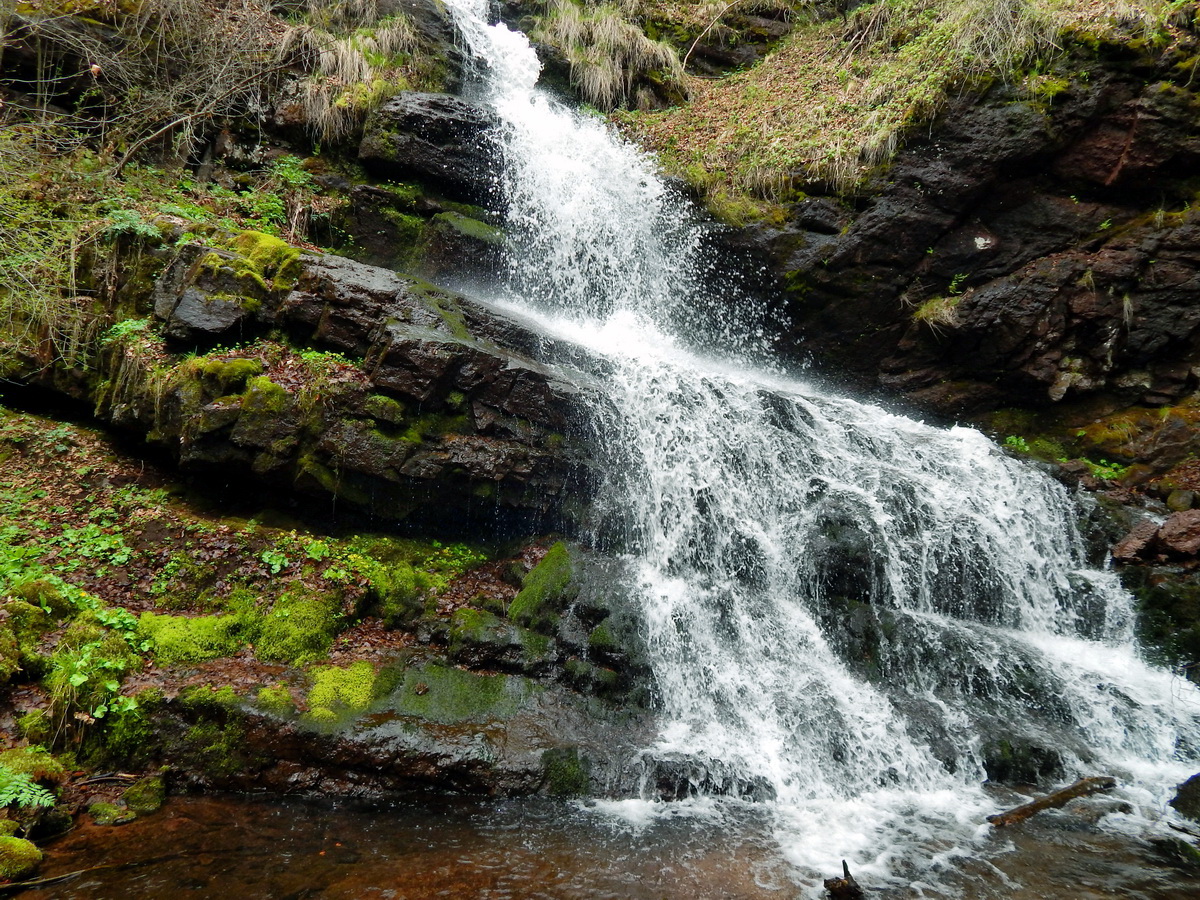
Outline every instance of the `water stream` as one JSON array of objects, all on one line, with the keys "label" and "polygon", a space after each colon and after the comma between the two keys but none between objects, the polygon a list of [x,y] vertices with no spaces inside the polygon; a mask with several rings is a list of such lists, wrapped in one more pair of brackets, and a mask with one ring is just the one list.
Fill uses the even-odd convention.
[{"label": "water stream", "polygon": [[[984,792],[985,762],[1031,750],[1058,779],[1102,773],[1119,776],[1134,811],[1111,813],[1112,828],[1153,827],[1173,786],[1198,767],[1200,701],[1191,684],[1141,661],[1134,648],[1132,601],[1110,572],[1088,569],[1072,500],[1059,484],[1007,456],[974,430],[936,428],[823,392],[776,370],[757,324],[762,314],[703,259],[704,222],[658,177],[652,160],[620,139],[600,120],[575,111],[536,88],[539,61],[524,35],[488,22],[488,0],[446,0],[474,65],[474,96],[496,110],[505,166],[500,186],[513,243],[501,299],[602,360],[605,401],[594,413],[606,479],[596,510],[596,540],[626,556],[636,576],[630,599],[641,606],[665,723],[657,742],[644,750],[646,797],[598,805],[604,814],[639,819],[700,803],[717,818],[748,802],[769,808],[774,837],[802,883],[813,885],[848,858],[859,875],[878,886],[920,883],[984,834],[979,825],[997,803]],[[652,789],[668,772],[691,799],[660,802]]]}]

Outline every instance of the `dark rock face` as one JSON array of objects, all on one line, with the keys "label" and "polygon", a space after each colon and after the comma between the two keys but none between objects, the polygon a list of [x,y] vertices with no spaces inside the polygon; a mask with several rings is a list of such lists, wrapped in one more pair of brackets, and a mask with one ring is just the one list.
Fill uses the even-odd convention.
[{"label": "dark rock face", "polygon": [[[238,296],[237,254],[214,254],[205,247],[184,247],[156,285],[155,306],[167,336],[188,346],[208,346],[235,331],[243,341],[270,332],[288,334],[295,344],[345,354],[345,360],[295,352],[285,346],[228,354],[212,354],[178,366],[154,388],[103,394],[97,405],[116,423],[149,431],[154,440],[171,448],[185,468],[239,472],[307,492],[334,494],[353,505],[393,518],[469,520],[513,513],[547,525],[557,520],[565,500],[586,494],[585,464],[578,443],[581,387],[526,356],[543,339],[524,325],[488,307],[396,273],[333,256],[304,256],[294,289],[263,287],[263,279],[249,278],[257,296]],[[122,357],[107,361],[119,369]]]},{"label": "dark rock face", "polygon": [[1195,821],[1200,821],[1200,773],[1190,778],[1179,786],[1177,795],[1168,803],[1182,815]]},{"label": "dark rock face", "polygon": [[1200,286],[1200,214],[1188,208],[1190,179],[1200,158],[1199,98],[1164,66],[1157,76],[1113,66],[1048,101],[1033,102],[1001,87],[981,99],[962,101],[939,122],[931,138],[913,142],[857,201],[811,196],[793,205],[787,226],[754,228],[743,240],[767,255],[788,289],[795,346],[865,387],[885,388],[929,409],[952,416],[1005,406],[1045,406],[1102,394],[1121,403],[1165,404],[1195,389],[1200,358],[1200,312],[1193,301]]},{"label": "dark rock face", "polygon": [[471,202],[485,200],[492,194],[495,177],[501,166],[498,147],[489,140],[488,133],[495,123],[494,115],[486,108],[447,94],[408,93],[397,96],[372,113],[367,122],[359,149],[359,159],[372,172],[387,177],[420,179],[455,197]]},{"label": "dark rock face", "polygon": [[1172,513],[1161,525],[1148,518],[1138,523],[1112,550],[1113,559],[1119,563],[1160,562],[1195,563],[1200,550],[1200,510],[1190,509]]}]

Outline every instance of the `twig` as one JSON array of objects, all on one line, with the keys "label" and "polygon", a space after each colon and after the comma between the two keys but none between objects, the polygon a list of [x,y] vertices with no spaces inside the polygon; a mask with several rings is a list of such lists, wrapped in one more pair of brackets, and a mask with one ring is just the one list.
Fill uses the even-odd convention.
[{"label": "twig", "polygon": [[681,67],[685,69],[691,54],[697,45],[708,33],[711,29],[715,27],[723,16],[742,0],[732,0],[732,2],[728,3],[699,35],[694,40],[690,46],[681,63]]}]

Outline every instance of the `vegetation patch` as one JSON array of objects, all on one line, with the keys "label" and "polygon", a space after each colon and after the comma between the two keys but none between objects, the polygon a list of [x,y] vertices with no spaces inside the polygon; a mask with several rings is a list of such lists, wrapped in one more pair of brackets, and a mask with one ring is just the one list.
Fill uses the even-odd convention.
[{"label": "vegetation patch", "polygon": [[560,541],[551,547],[543,558],[525,577],[523,587],[513,600],[508,613],[513,622],[550,634],[555,630],[559,615],[577,594],[577,586],[572,583],[573,565],[570,553],[565,544]]},{"label": "vegetation patch", "polygon": [[478,674],[454,668],[430,665],[404,672],[403,679],[391,694],[390,703],[396,713],[445,724],[455,724],[467,721],[484,721],[510,717],[532,696],[536,688],[533,682],[520,676]]},{"label": "vegetation patch", "polygon": [[616,113],[617,124],[662,155],[665,166],[693,182],[709,196],[739,194],[788,201],[807,183],[828,183],[847,191],[892,155],[906,134],[942,111],[950,98],[999,78],[1017,83],[1032,70],[1031,94],[1053,88],[1039,73],[1076,34],[1094,42],[1167,44],[1173,32],[1168,18],[1179,4],[1166,0],[933,0],[876,0],[860,6],[847,17],[814,15],[800,20],[776,51],[752,69],[715,80],[689,79],[692,102],[666,111]]}]

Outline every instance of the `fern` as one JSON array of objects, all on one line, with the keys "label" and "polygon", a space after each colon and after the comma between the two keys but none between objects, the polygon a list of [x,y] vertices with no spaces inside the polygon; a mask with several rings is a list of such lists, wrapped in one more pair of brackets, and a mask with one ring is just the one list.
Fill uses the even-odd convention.
[{"label": "fern", "polygon": [[19,807],[52,807],[56,801],[55,795],[48,789],[39,785],[27,774],[18,772],[7,766],[0,764],[0,807],[15,805]]}]

